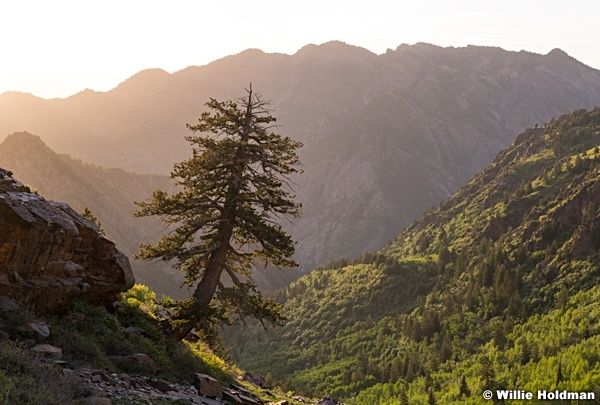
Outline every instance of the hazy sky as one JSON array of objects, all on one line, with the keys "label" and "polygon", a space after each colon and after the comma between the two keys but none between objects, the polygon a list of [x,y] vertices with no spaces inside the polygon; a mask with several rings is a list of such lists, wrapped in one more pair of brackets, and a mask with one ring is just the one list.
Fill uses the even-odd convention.
[{"label": "hazy sky", "polygon": [[264,51],[292,54],[306,44],[339,40],[380,53],[404,43],[427,42],[442,46],[489,45],[517,51],[522,49],[544,54],[555,48],[560,48],[587,65],[600,69],[600,30],[598,26],[600,3],[596,0],[546,1],[518,0],[489,1],[475,0],[393,0],[337,1],[321,0],[185,1],[121,0],[83,1],[49,0],[31,1],[0,1],[0,92],[18,90],[44,97],[66,97],[87,88],[102,91],[109,90],[140,70],[157,67],[172,72],[193,65],[204,65],[216,59],[251,48],[258,48]]}]

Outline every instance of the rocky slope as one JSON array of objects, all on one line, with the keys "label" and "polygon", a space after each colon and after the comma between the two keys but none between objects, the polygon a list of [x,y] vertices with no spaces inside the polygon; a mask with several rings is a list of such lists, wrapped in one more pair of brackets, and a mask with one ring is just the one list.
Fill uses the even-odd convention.
[{"label": "rocky slope", "polygon": [[33,307],[42,312],[54,312],[64,310],[77,300],[99,303],[111,303],[117,294],[133,286],[134,277],[127,257],[115,248],[114,243],[101,236],[95,224],[79,215],[66,204],[46,200],[12,178],[10,172],[0,169],[0,296],[7,296],[27,307]]},{"label": "rocky slope", "polygon": [[297,244],[298,259],[305,270],[341,256],[354,257],[361,252],[380,247],[426,208],[439,202],[492,160],[494,155],[512,142],[515,133],[567,111],[600,103],[600,72],[585,66],[558,49],[543,55],[486,47],[442,48],[426,44],[404,45],[380,55],[335,41],[318,46],[308,45],[293,55],[267,54],[254,49],[198,67],[191,67],[172,74],[159,70],[142,71],[105,94],[87,90],[66,99],[44,100],[25,94],[7,93],[0,96],[0,135],[26,129],[40,135],[54,149],[106,167],[119,167],[143,173],[167,173],[174,164],[191,154],[184,139],[186,123],[195,123],[210,96],[221,100],[241,96],[249,82],[272,103],[282,131],[306,144],[300,154],[306,173],[297,180],[297,196],[304,203],[305,214],[290,229]]},{"label": "rocky slope", "polygon": [[[3,404],[90,405],[146,404],[163,405],[179,403],[206,405],[232,404],[241,405],[297,405],[317,402],[267,386],[264,378],[244,372],[217,356],[202,340],[175,342],[167,335],[153,314],[156,307],[156,296],[147,287],[138,285],[121,295],[109,313],[106,308],[80,302],[72,306],[69,311],[43,317],[30,311],[21,310],[17,304],[5,296],[0,296],[0,400]],[[336,405],[332,401],[326,402],[320,401],[319,405]]]}]

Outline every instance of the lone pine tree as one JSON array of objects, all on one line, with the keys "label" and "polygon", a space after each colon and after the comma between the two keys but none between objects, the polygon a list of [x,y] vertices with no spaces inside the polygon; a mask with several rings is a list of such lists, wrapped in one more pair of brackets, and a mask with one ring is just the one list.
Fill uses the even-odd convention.
[{"label": "lone pine tree", "polygon": [[[139,208],[135,216],[160,216],[164,222],[175,228],[155,245],[141,245],[139,257],[149,260],[159,259],[173,262],[174,267],[184,272],[187,285],[196,285],[192,299],[172,304],[176,309],[173,324],[176,337],[182,339],[195,327],[210,335],[215,325],[233,323],[237,317],[251,316],[270,323],[277,323],[283,320],[279,305],[272,300],[263,298],[251,281],[240,282],[239,275],[248,275],[253,262],[270,263],[280,267],[296,267],[297,263],[291,259],[295,245],[279,224],[283,218],[299,217],[302,205],[295,203],[290,176],[300,172],[296,150],[303,144],[273,132],[276,120],[270,114],[267,103],[249,87],[244,98],[222,102],[211,98],[207,104],[209,111],[203,113],[197,125],[186,125],[190,130],[201,135],[186,136],[193,148],[193,157],[175,165],[170,177],[177,179],[181,190],[169,196],[165,191],[155,191],[152,198],[145,202],[136,203]],[[224,271],[232,281],[232,287],[225,287],[220,281]]]}]

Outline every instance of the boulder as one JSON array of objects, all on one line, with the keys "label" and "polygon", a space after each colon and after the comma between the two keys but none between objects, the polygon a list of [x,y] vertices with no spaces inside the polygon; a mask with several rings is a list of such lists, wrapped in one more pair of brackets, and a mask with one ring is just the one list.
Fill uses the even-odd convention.
[{"label": "boulder", "polygon": [[0,296],[5,296],[25,307],[32,307],[41,312],[47,313],[64,311],[76,300],[105,304],[113,302],[118,293],[125,291],[133,286],[135,280],[127,257],[116,249],[114,243],[103,237],[94,223],[83,217],[64,203],[49,201],[30,191],[28,187],[13,179],[10,172],[0,169]]},{"label": "boulder", "polygon": [[48,325],[44,322],[29,322],[21,325],[16,328],[16,331],[21,333],[32,334],[36,335],[41,338],[48,338],[50,335],[50,330]]},{"label": "boulder", "polygon": [[0,312],[6,312],[15,311],[20,309],[19,305],[9,298],[5,296],[0,296]]},{"label": "boulder", "polygon": [[243,376],[242,377],[243,380],[251,383],[256,386],[263,388],[266,388],[266,382],[264,377],[260,376],[255,376],[250,372],[245,372]]},{"label": "boulder", "polygon": [[329,395],[327,395],[317,402],[317,405],[337,405],[336,401],[332,399]]},{"label": "boulder", "polygon": [[93,370],[91,373],[91,382],[94,383],[99,383],[97,384],[110,380],[107,374],[104,372],[100,370]]},{"label": "boulder", "polygon": [[58,360],[62,358],[63,353],[62,349],[52,345],[48,344],[37,344],[31,349],[34,351],[46,357],[52,358]]},{"label": "boulder", "polygon": [[264,403],[261,400],[250,396],[251,395],[248,391],[244,389],[240,390],[231,389],[227,388],[223,388],[222,391],[223,395],[223,399],[233,405],[260,405]]},{"label": "boulder", "polygon": [[223,394],[222,387],[219,381],[208,375],[200,373],[195,373],[194,385],[197,389],[199,394],[207,397],[214,398],[223,399]]},{"label": "boulder", "polygon": [[225,390],[223,390],[223,399],[229,403],[233,405],[244,405],[244,402],[238,397],[237,393],[231,391]]},{"label": "boulder", "polygon": [[140,366],[145,367],[152,371],[152,372],[157,373],[160,371],[160,367],[157,362],[152,359],[148,354],[142,353],[134,353],[129,355],[118,357],[111,357],[119,362],[131,366]]},{"label": "boulder", "polygon": [[173,387],[167,382],[161,380],[151,379],[146,379],[146,383],[152,387],[162,392],[166,392],[174,390],[173,389]]}]

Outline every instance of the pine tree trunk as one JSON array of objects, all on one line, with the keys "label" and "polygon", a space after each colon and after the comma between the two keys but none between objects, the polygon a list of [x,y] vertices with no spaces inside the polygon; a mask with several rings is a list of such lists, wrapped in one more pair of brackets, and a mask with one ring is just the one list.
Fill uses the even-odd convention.
[{"label": "pine tree trunk", "polygon": [[[247,139],[251,130],[252,112],[252,108],[251,103],[248,103],[245,120],[244,131],[240,133],[242,144],[235,152],[236,169],[232,174],[232,178],[224,205],[226,208],[222,215],[218,232],[219,236],[219,241],[218,248],[212,252],[204,270],[202,277],[194,292],[193,297],[200,306],[207,307],[215,294],[221,275],[226,263],[227,254],[230,247],[230,241],[232,236],[237,214],[237,202],[240,192],[239,184],[242,184],[245,165]],[[183,340],[192,330],[194,326],[190,326],[173,332],[177,340]]]},{"label": "pine tree trunk", "polygon": [[[194,292],[193,296],[197,303],[203,307],[207,307],[215,293],[225,264],[227,252],[230,246],[229,244],[233,230],[233,218],[231,214],[227,218],[223,218],[220,229],[220,243],[218,248],[211,255],[205,268],[203,275]],[[194,326],[190,326],[179,330],[174,331],[175,338],[180,341],[186,337],[192,330]],[[232,214],[235,215],[235,210]]]}]

